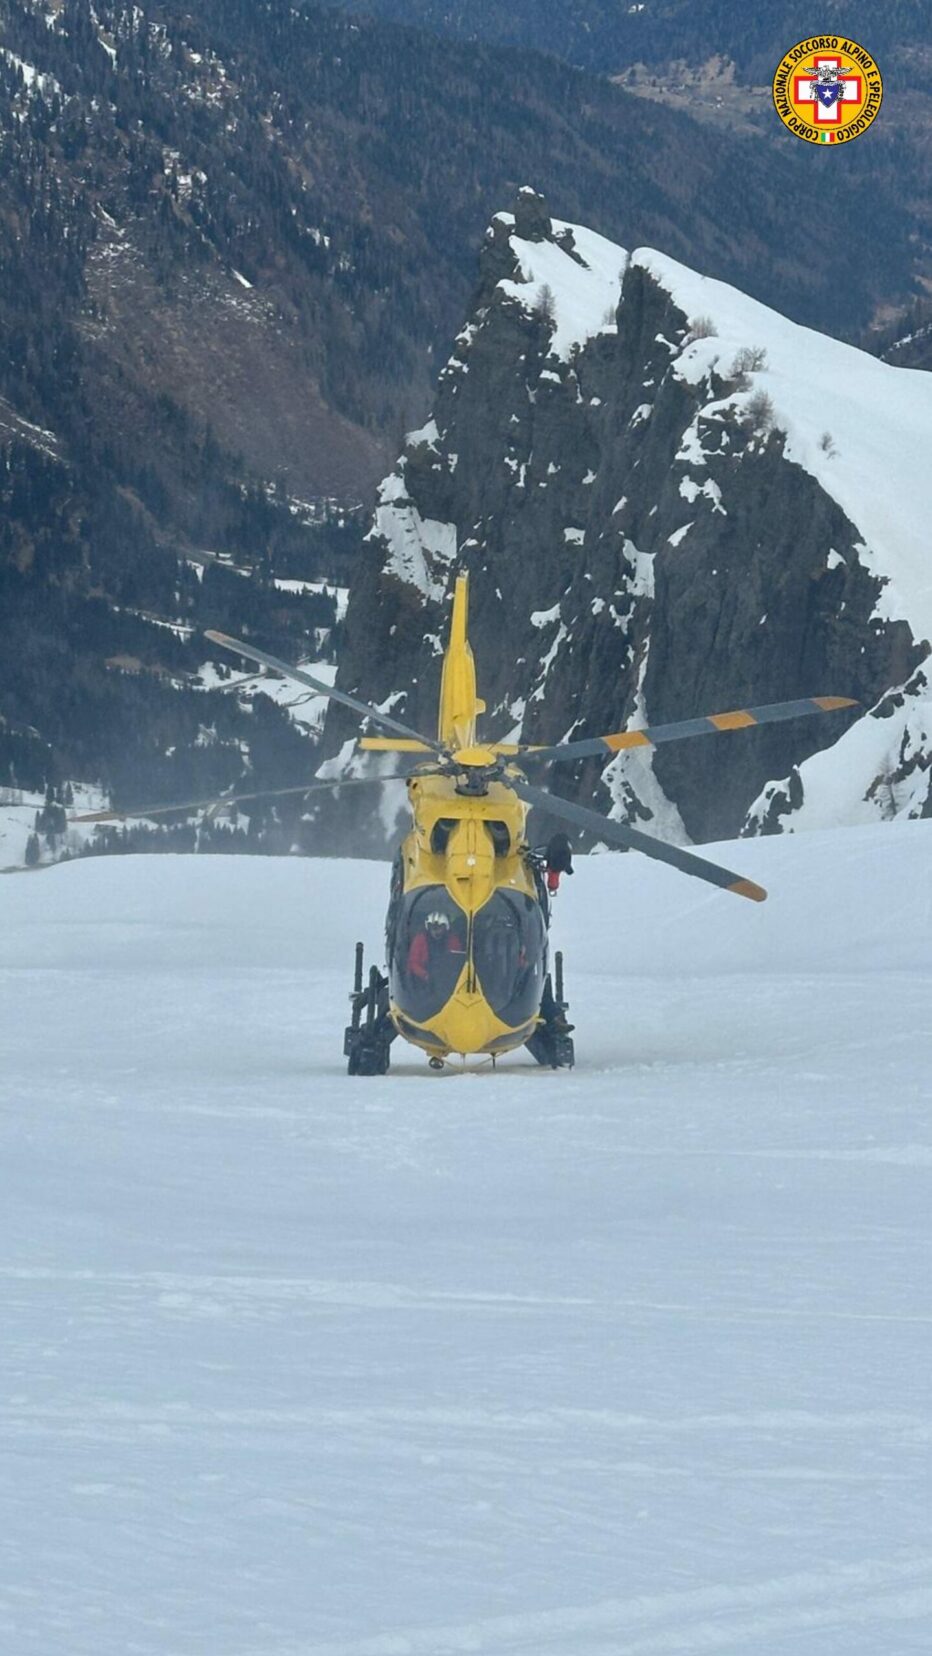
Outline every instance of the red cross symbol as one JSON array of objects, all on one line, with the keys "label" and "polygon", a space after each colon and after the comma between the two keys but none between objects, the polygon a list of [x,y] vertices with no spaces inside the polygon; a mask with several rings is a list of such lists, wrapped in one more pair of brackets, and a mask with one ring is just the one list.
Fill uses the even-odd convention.
[{"label": "red cross symbol", "polygon": [[[813,61],[814,69],[794,78],[794,103],[810,102],[815,104],[814,117],[816,124],[837,124],[841,122],[841,102],[861,102],[863,94],[860,74],[852,73],[841,74],[842,58],[833,56],[816,56]],[[821,66],[829,66],[838,70],[837,83],[840,89],[838,97],[830,106],[825,106],[817,96],[818,73]]]}]

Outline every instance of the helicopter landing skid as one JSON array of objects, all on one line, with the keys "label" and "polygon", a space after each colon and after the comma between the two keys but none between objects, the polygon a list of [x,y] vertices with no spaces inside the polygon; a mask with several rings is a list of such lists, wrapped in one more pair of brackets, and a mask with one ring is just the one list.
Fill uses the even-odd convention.
[{"label": "helicopter landing skid", "polygon": [[540,1015],[541,1021],[525,1045],[538,1064],[553,1069],[574,1068],[575,1052],[571,1032],[574,1026],[568,1022],[566,1016],[568,1004],[564,997],[562,951],[555,954],[555,983],[548,973],[541,1004]]},{"label": "helicopter landing skid", "polygon": [[351,1021],[344,1034],[344,1055],[348,1061],[349,1075],[385,1075],[390,1065],[390,1047],[396,1033],[389,1016],[388,981],[375,965],[371,966],[367,983],[363,986],[363,943],[356,944],[354,987],[351,993]]}]

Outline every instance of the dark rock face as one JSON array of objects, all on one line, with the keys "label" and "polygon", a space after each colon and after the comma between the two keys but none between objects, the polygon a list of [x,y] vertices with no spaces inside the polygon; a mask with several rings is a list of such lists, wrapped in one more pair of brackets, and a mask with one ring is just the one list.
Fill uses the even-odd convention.
[{"label": "dark rock face", "polygon": [[514,218],[515,233],[519,238],[529,241],[544,241],[552,238],[553,230],[545,199],[537,192],[530,187],[523,187],[518,193],[515,205]]},{"label": "dark rock face", "polygon": [[[882,623],[874,617],[882,583],[858,560],[861,533],[812,475],[790,460],[763,396],[752,396],[754,362],[711,368],[694,384],[673,368],[704,322],[684,315],[651,271],[634,262],[624,272],[615,321],[556,354],[558,327],[545,288],[529,287],[525,302],[512,237],[580,256],[551,225],[543,202],[523,191],[514,214],[494,220],[483,251],[475,310],[439,380],[433,422],[411,438],[383,492],[363,571],[352,593],[338,683],[376,702],[402,692],[393,708],[419,728],[433,732],[447,601],[457,567],[471,574],[471,632],[490,736],[551,741],[811,695],[849,694],[869,707],[892,686],[904,684],[925,653],[904,621]],[[666,836],[704,841],[738,835],[768,779],[788,777],[812,754],[838,740],[852,716],[838,714],[659,748],[651,758],[627,755],[608,766],[578,765],[554,773],[560,791],[643,823]],[[324,741],[333,754],[355,733],[351,719],[332,707]],[[780,826],[773,815],[751,831]]]}]

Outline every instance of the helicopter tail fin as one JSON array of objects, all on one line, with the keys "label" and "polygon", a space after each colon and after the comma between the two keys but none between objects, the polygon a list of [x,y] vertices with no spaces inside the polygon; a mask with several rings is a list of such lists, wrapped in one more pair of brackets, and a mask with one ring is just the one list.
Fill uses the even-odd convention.
[{"label": "helicopter tail fin", "polygon": [[486,707],[477,695],[474,657],[468,641],[468,575],[464,573],[456,577],[449,640],[444,659],[438,725],[438,740],[455,750],[474,746],[476,739],[476,718]]}]

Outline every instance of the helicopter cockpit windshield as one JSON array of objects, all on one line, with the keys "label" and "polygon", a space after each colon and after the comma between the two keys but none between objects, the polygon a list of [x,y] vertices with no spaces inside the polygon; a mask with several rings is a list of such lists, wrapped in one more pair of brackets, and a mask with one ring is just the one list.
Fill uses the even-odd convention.
[{"label": "helicopter cockpit windshield", "polygon": [[526,893],[498,890],[473,917],[471,930],[467,916],[443,885],[430,885],[399,897],[389,917],[389,968],[392,1001],[407,1017],[422,1023],[436,1016],[454,993],[470,953],[476,984],[498,1018],[514,1029],[534,1016],[540,1005],[546,969],[546,931],[539,905]]},{"label": "helicopter cockpit windshield", "polygon": [[467,958],[468,925],[467,916],[453,900],[444,885],[433,885],[419,888],[400,899],[395,913],[390,918],[389,963],[392,1000],[412,1019],[423,1022],[435,1016],[454,992]]},{"label": "helicopter cockpit windshield", "polygon": [[477,913],[473,923],[472,946],[473,963],[480,988],[495,1014],[509,1027],[518,1027],[536,1014],[540,1006],[546,969],[546,930],[539,905],[525,893],[499,889]]}]

